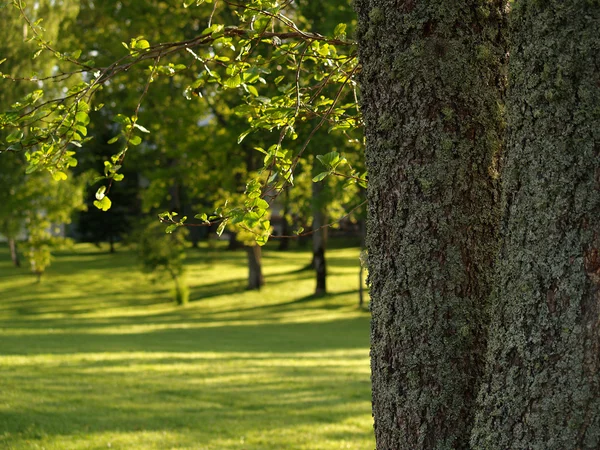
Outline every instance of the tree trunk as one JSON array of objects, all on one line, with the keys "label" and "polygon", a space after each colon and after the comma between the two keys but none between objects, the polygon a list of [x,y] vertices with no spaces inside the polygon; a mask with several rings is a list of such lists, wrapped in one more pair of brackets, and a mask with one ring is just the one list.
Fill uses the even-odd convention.
[{"label": "tree trunk", "polygon": [[389,0],[357,0],[359,53],[363,67],[360,77],[367,144],[366,159],[369,176],[367,240],[372,319],[371,338],[371,361],[376,445],[380,450],[468,449],[476,396],[484,364],[486,332],[486,301],[490,291],[492,268],[498,245],[497,158],[501,148],[503,128],[501,107],[504,79],[500,74],[506,51],[502,31],[505,1]]},{"label": "tree trunk", "polygon": [[323,190],[323,182],[318,183],[312,183],[312,198],[313,232],[312,236],[313,254],[312,265],[315,271],[316,280],[315,295],[318,296],[326,294],[326,265],[325,252],[327,236],[327,228],[323,226],[326,224],[326,215],[322,203],[321,194]]},{"label": "tree trunk", "polygon": [[[286,217],[289,211],[289,187],[285,187],[283,194],[283,209],[281,214],[282,232],[282,236],[288,236],[290,233],[290,229],[288,221]],[[288,251],[289,247],[290,238],[282,237],[280,240],[278,248],[279,251]]]},{"label": "tree trunk", "polygon": [[110,234],[109,237],[109,253],[111,254],[115,253],[114,239],[114,235],[112,234]]},{"label": "tree trunk", "polygon": [[181,279],[173,269],[169,269],[169,273],[173,281],[175,289],[174,294],[175,298],[174,299],[178,306],[184,305],[188,302],[188,298],[187,287],[183,285]]},{"label": "tree trunk", "polygon": [[20,259],[18,254],[16,241],[14,238],[10,238],[8,241],[10,251],[11,259],[15,267],[21,267]]},{"label": "tree trunk", "polygon": [[247,246],[246,248],[248,259],[248,266],[249,270],[248,283],[247,290],[259,290],[264,284],[264,280],[262,272],[262,263],[261,258],[262,254],[261,247],[257,245]]},{"label": "tree trunk", "polygon": [[233,231],[228,231],[228,237],[229,235],[228,241],[228,245],[227,250],[233,251],[236,250],[242,246],[240,242],[237,239],[237,233]]},{"label": "tree trunk", "polygon": [[480,406],[473,434],[473,448],[491,450],[513,448],[555,450],[600,448],[600,53],[600,2],[583,0],[521,1],[517,2],[511,17],[513,27],[510,69],[510,93],[508,99],[509,130],[503,187],[503,244],[499,260],[486,374],[479,398]]}]

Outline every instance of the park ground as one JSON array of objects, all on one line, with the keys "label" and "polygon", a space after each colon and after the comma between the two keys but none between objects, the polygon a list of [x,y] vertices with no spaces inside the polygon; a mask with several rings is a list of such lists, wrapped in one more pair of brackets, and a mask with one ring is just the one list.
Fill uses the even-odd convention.
[{"label": "park ground", "polygon": [[244,291],[246,270],[244,251],[230,252],[216,246],[188,250],[188,280],[191,294],[189,306],[177,307],[171,301],[169,280],[152,281],[148,275],[142,273],[133,253],[123,248],[113,255],[90,244],[77,244],[74,248],[58,253],[40,285],[25,269],[12,268],[6,246],[0,246],[0,448],[62,450],[95,449],[266,449],[374,449],[370,408],[369,347],[369,314],[358,307],[358,248],[337,248],[328,252],[330,295],[318,299],[311,296],[314,287],[313,272],[300,270],[310,261],[309,251],[278,252],[267,248],[263,258],[266,286],[259,292]]}]

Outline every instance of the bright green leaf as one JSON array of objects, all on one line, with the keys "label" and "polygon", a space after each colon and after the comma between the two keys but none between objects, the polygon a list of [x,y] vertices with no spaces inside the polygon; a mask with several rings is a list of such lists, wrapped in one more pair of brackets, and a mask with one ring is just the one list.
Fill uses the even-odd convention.
[{"label": "bright green leaf", "polygon": [[107,196],[104,196],[101,200],[97,200],[93,202],[94,206],[95,206],[103,211],[107,211],[111,206],[112,202],[110,200]]},{"label": "bright green leaf", "polygon": [[165,230],[166,233],[170,234],[178,228],[178,225],[176,224],[170,224]]},{"label": "bright green leaf", "polygon": [[224,86],[228,88],[236,88],[240,86],[242,82],[241,78],[239,74],[236,75],[231,77],[223,82]]},{"label": "bright green leaf", "polygon": [[329,172],[322,172],[320,173],[311,180],[316,183],[321,181],[329,175]]},{"label": "bright green leaf", "polygon": [[52,173],[52,176],[55,181],[63,181],[67,179],[67,175],[63,172],[61,171],[57,171]]},{"label": "bright green leaf", "polygon": [[130,144],[135,146],[139,145],[142,141],[141,137],[136,135],[132,135],[129,141]]}]

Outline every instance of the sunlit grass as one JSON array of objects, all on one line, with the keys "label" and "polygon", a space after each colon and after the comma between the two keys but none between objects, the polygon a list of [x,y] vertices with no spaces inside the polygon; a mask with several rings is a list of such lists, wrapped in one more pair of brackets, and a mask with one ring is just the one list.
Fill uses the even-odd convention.
[{"label": "sunlit grass", "polygon": [[265,252],[264,263],[267,284],[261,292],[244,292],[246,272],[245,253],[204,248],[189,251],[190,304],[182,309],[172,304],[169,283],[152,283],[140,271],[133,255],[123,249],[113,256],[86,244],[58,256],[40,285],[24,270],[11,267],[5,246],[0,248],[0,448],[15,449],[315,449],[374,449],[370,408],[368,349],[369,315],[358,308],[358,249],[341,249],[329,251],[330,296],[313,298],[314,279],[311,271],[300,271],[310,259],[308,252]]}]

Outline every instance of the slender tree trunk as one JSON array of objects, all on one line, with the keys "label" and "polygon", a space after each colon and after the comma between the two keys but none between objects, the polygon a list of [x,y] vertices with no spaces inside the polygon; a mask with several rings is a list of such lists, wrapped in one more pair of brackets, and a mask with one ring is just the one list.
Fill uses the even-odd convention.
[{"label": "slender tree trunk", "polygon": [[248,266],[249,270],[248,283],[247,290],[259,290],[264,284],[264,280],[262,272],[262,263],[261,259],[262,253],[261,247],[257,245],[247,246],[246,248],[248,259]]},{"label": "slender tree trunk", "polygon": [[184,291],[185,289],[182,283],[180,278],[174,270],[169,270],[169,274],[171,275],[175,288],[175,300],[178,305],[183,305],[187,303],[188,299],[186,294]]},{"label": "slender tree trunk", "polygon": [[503,187],[504,197],[503,245],[499,262],[486,376],[479,398],[480,406],[472,440],[474,449],[497,450],[503,449],[586,450],[600,449],[600,2],[583,0],[519,0],[512,13],[512,41],[510,69],[510,93],[507,99],[509,130]]},{"label": "slender tree trunk", "polygon": [[312,241],[313,247],[313,254],[312,265],[315,271],[316,280],[315,295],[324,295],[326,292],[326,277],[327,279],[325,253],[327,237],[327,230],[324,226],[326,223],[326,215],[320,197],[323,190],[323,183],[312,183],[312,205],[313,227]]},{"label": "slender tree trunk", "polygon": [[110,234],[109,237],[109,253],[113,254],[114,253],[115,253],[114,239],[114,235]]},{"label": "slender tree trunk", "polygon": [[[289,211],[289,190],[286,186],[283,193],[283,204],[284,202],[283,210],[281,215],[282,219],[282,235],[287,237],[290,233],[290,228],[286,217]],[[289,247],[290,238],[281,238],[279,243],[278,250],[283,251],[288,251]]]},{"label": "slender tree trunk", "polygon": [[505,2],[473,0],[355,0],[359,24],[358,37],[362,71],[360,76],[367,145],[366,160],[369,175],[367,241],[372,318],[371,357],[374,420],[377,450],[468,449],[477,391],[484,364],[487,314],[486,310],[498,241],[497,159],[501,148],[503,128],[501,106],[504,78],[499,74],[506,53],[502,30]]},{"label": "slender tree trunk", "polygon": [[9,238],[8,241],[10,251],[11,259],[15,267],[21,267],[20,259],[18,254],[16,240],[13,238]]},{"label": "slender tree trunk", "polygon": [[227,251],[228,250],[232,251],[237,249],[240,248],[241,244],[237,239],[237,233],[233,231],[228,231],[229,235]]}]

